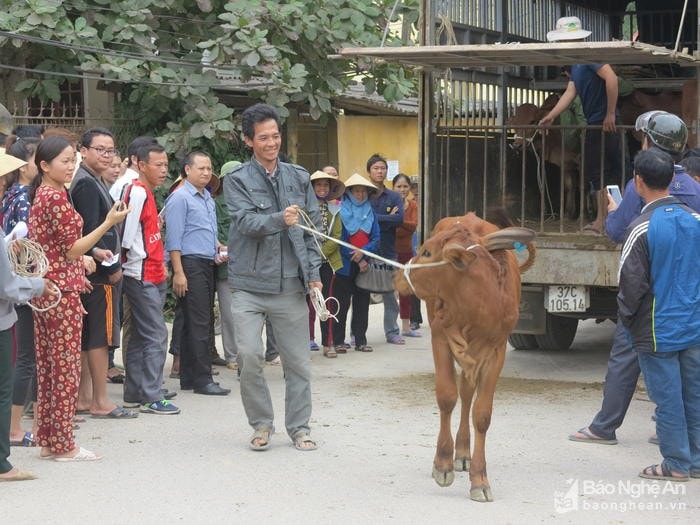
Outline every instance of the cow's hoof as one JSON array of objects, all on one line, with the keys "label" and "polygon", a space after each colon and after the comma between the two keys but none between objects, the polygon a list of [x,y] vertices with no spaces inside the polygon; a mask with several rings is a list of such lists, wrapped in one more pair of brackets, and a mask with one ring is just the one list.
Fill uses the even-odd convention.
[{"label": "cow's hoof", "polygon": [[453,470],[443,471],[434,466],[432,472],[432,476],[438,485],[442,487],[446,487],[450,486],[453,482],[455,477]]},{"label": "cow's hoof", "polygon": [[460,458],[455,458],[454,463],[454,470],[460,472],[469,472],[470,464],[470,457],[462,457]]},{"label": "cow's hoof", "polygon": [[483,485],[481,486],[473,487],[470,491],[470,496],[471,500],[479,502],[493,502],[493,496],[489,485]]}]

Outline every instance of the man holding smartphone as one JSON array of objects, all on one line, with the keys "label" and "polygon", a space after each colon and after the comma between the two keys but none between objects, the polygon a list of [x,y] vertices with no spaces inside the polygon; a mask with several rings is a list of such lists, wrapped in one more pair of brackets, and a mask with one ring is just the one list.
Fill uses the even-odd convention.
[{"label": "man holding smartphone", "polygon": [[[569,439],[573,441],[613,445],[618,443],[615,433],[623,421],[635,390],[640,373],[638,357],[632,346],[622,323],[618,320],[610,353],[605,381],[604,394],[601,408],[589,426],[583,428],[569,435]],[[638,116],[635,126],[636,130],[644,134],[642,150],[656,148],[670,154],[675,162],[679,161],[686,144],[688,134],[686,124],[678,116],[662,111],[651,111]],[[606,231],[609,238],[618,243],[624,242],[626,228],[640,215],[644,202],[636,191],[633,179],[628,182],[620,206],[616,205],[608,192],[608,216],[606,220]],[[674,175],[669,188],[669,193],[693,210],[700,213],[700,185],[689,176],[681,166],[676,165]],[[651,442],[656,443],[657,437],[652,435]]]}]

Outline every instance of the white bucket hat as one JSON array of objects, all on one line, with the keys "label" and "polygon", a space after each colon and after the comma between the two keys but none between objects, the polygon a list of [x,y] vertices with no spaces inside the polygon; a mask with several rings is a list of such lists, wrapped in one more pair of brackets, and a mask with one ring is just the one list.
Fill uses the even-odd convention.
[{"label": "white bucket hat", "polygon": [[547,40],[551,42],[561,41],[576,40],[588,37],[591,33],[591,31],[583,30],[581,22],[579,18],[574,16],[569,17],[563,17],[558,19],[554,30],[547,33]]}]

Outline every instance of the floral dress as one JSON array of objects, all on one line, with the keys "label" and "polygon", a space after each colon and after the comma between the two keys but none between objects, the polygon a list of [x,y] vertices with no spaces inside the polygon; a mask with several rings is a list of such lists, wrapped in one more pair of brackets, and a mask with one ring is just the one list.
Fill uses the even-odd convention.
[{"label": "floral dress", "polygon": [[[83,287],[84,271],[80,258],[70,261],[65,254],[82,235],[83,220],[70,203],[67,191],[42,185],[37,189],[29,219],[30,238],[41,245],[48,259],[50,268],[45,276],[56,284],[61,291],[62,297],[58,305],[44,312],[34,311],[34,329],[36,352],[38,400],[36,417],[38,425],[37,440],[39,446],[50,447],[53,454],[63,454],[75,449],[72,421],[75,415],[80,375],[81,342],[83,311],[80,294]],[[36,299],[34,305],[44,308],[55,302],[55,296]]]}]

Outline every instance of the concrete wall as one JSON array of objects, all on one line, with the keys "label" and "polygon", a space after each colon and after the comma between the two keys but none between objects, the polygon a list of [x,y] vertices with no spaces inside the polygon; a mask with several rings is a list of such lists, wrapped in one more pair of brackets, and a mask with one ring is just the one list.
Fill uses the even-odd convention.
[{"label": "concrete wall", "polygon": [[417,117],[363,116],[341,115],[337,117],[338,169],[341,179],[345,180],[355,172],[367,177],[366,162],[373,153],[378,153],[390,161],[395,160],[399,161],[399,171],[410,176],[419,174],[418,166],[419,160],[418,129]]}]

